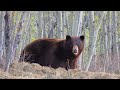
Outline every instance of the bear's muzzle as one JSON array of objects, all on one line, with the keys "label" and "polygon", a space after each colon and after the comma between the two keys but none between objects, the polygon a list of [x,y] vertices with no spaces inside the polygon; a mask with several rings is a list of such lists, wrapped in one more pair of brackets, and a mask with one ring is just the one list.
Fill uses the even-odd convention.
[{"label": "bear's muzzle", "polygon": [[74,45],[72,51],[72,52],[76,57],[78,54],[78,52],[79,50],[77,45]]}]

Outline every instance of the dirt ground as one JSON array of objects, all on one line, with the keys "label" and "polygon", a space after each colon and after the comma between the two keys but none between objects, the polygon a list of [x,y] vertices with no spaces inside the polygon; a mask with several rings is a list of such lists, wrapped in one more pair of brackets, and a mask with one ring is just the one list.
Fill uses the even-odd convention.
[{"label": "dirt ground", "polygon": [[116,74],[113,74],[101,72],[87,72],[76,69],[72,70],[73,69],[68,70],[68,71],[62,68],[55,69],[43,66],[41,66],[37,64],[34,63],[32,64],[27,63],[23,62],[19,63],[20,62],[14,62],[10,67],[9,71],[7,72],[2,71],[4,70],[0,70],[0,79],[120,79],[120,75]]}]

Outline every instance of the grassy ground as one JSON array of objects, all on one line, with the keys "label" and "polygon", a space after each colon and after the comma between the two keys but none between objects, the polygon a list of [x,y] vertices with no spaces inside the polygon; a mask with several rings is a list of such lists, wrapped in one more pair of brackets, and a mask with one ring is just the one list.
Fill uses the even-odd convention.
[{"label": "grassy ground", "polygon": [[0,79],[120,79],[120,75],[116,74],[113,74],[101,72],[89,72],[81,71],[77,69],[71,70],[71,69],[67,71],[65,69],[61,68],[55,69],[47,67],[43,67],[39,65],[34,63],[32,64],[27,63],[23,62],[19,63],[16,62],[14,63],[10,66],[10,68],[8,72],[2,72],[4,71],[0,70]]}]

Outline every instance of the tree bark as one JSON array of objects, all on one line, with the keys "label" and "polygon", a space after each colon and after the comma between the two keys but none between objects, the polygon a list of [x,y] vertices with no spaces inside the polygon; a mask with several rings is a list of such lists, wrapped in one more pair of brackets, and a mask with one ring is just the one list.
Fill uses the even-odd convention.
[{"label": "tree bark", "polygon": [[2,65],[3,68],[4,66],[3,58],[4,50],[4,46],[3,48],[4,43],[3,39],[4,41],[3,37],[4,39],[4,30],[3,26],[4,22],[2,22],[4,17],[4,11],[1,11],[0,14],[0,38],[1,36],[0,41],[0,67]]},{"label": "tree bark", "polygon": [[6,58],[6,62],[4,63],[6,63],[5,68],[6,71],[8,71],[10,61],[9,57],[10,59],[10,11],[6,11],[5,14],[4,18],[5,22],[5,26],[4,30],[5,36],[5,48],[6,52],[5,50],[6,57],[4,58]]},{"label": "tree bark", "polygon": [[99,30],[102,23],[102,20],[105,14],[105,12],[103,12],[100,19],[99,20],[98,25],[99,25],[95,32],[95,36],[93,42],[94,40],[92,50],[90,55],[88,64],[85,71],[89,71],[88,70],[90,66],[90,64],[92,60],[92,58],[94,54],[96,44],[98,33]]},{"label": "tree bark", "polygon": [[82,33],[82,28],[83,24],[82,26],[83,17],[83,13],[85,12],[81,11],[80,10],[79,17],[78,25],[77,32],[77,36],[80,36]]},{"label": "tree bark", "polygon": [[116,31],[117,27],[117,15],[116,11],[113,11],[112,14],[112,22],[113,20],[112,29],[112,52],[114,63],[115,61],[117,65],[114,66],[117,66],[115,69],[119,70],[120,67],[119,62],[120,64],[119,60],[119,56],[118,45],[118,38],[116,32],[117,34],[117,29]]},{"label": "tree bark", "polygon": [[108,48],[107,50],[108,44],[107,45],[108,40],[107,37],[108,33],[107,35],[106,23],[105,20],[106,22],[106,17],[104,15],[103,20],[103,30],[104,42],[104,71],[105,73],[108,68]]},{"label": "tree bark", "polygon": [[[25,12],[22,13],[22,15],[21,15],[21,19],[20,19],[19,26],[18,25],[17,34],[16,35],[13,43],[10,43],[10,39],[9,39],[9,49],[8,49],[8,53],[6,54],[7,56],[6,68],[5,68],[5,71],[8,71],[10,65],[12,63],[16,49],[18,45],[20,43],[20,38],[21,38],[22,23],[24,19],[23,16],[24,16]],[[6,25],[8,25],[6,21]],[[7,15],[7,13],[6,14]],[[5,19],[6,20],[6,19]],[[10,32],[9,32],[10,33]],[[10,37],[9,38],[10,38]]]},{"label": "tree bark", "polygon": [[43,27],[42,29],[43,16],[43,12],[42,11],[38,11],[38,15],[37,28],[38,38],[42,38],[43,34],[42,36],[42,31]]}]

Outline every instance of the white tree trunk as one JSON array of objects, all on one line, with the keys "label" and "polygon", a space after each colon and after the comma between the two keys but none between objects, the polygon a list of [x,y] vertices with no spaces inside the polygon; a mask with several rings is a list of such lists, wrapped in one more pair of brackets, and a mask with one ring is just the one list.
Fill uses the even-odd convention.
[{"label": "white tree trunk", "polygon": [[3,59],[3,55],[4,49],[3,44],[4,46],[3,42],[4,43],[3,39],[4,37],[4,30],[3,26],[4,22],[2,22],[4,17],[4,11],[1,11],[0,14],[0,38],[1,36],[0,41],[0,65],[4,66],[3,63],[4,65]]},{"label": "white tree trunk", "polygon": [[107,50],[108,44],[107,45],[108,40],[107,37],[108,33],[107,35],[106,22],[105,23],[106,19],[105,21],[106,17],[103,17],[103,30],[104,42],[104,72],[105,72],[107,68],[108,70],[108,48]]},{"label": "white tree trunk", "polygon": [[79,17],[78,25],[77,32],[77,36],[80,36],[82,32],[82,28],[83,24],[82,26],[83,17],[83,13],[85,12],[81,11],[80,10]]},{"label": "white tree trunk", "polygon": [[11,12],[7,11],[6,10],[4,18],[5,22],[5,26],[4,30],[5,36],[5,52],[6,58],[5,56],[6,62],[5,61],[6,65],[5,63],[5,69],[7,72],[9,67],[10,61],[10,45],[11,47],[10,43],[11,45],[10,40],[10,13]]},{"label": "white tree trunk", "polygon": [[108,66],[108,70],[112,67],[110,66],[111,64],[111,53],[112,55],[111,50],[112,41],[111,28],[111,11],[106,12],[108,13],[108,18],[107,16],[108,20],[108,33],[107,31],[108,35],[108,43],[107,41],[108,45],[108,56],[109,54],[108,61],[109,59]]},{"label": "white tree trunk", "polygon": [[78,30],[79,19],[80,11],[75,11],[75,13],[73,14],[75,14],[73,18],[73,22],[72,31],[72,36],[76,36],[79,31],[78,32],[79,28]]},{"label": "white tree trunk", "polygon": [[61,27],[63,27],[62,24],[63,26],[62,22],[63,24],[62,19],[62,11],[57,11],[57,22],[58,34],[58,38],[62,38],[63,29],[62,31],[63,28]]},{"label": "white tree trunk", "polygon": [[113,11],[112,14],[113,14],[112,17],[113,22],[112,27],[113,33],[112,31],[112,36],[113,40],[112,38],[113,42],[112,40],[113,53],[113,60],[117,62],[115,63],[118,64],[114,66],[118,66],[116,68],[118,71],[120,66],[119,65],[120,61],[119,63],[119,55],[118,46],[118,42],[117,29],[117,15],[116,11]]},{"label": "white tree trunk", "polygon": [[[9,67],[13,60],[16,49],[20,41],[21,36],[22,24],[24,19],[23,15],[24,17],[25,13],[24,11],[21,16],[21,17],[18,28],[17,33],[14,40],[13,41],[14,42],[9,42],[9,49],[7,54],[5,55],[8,55],[7,58],[6,66],[5,71],[8,71]],[[13,40],[9,40],[11,41]]]},{"label": "white tree trunk", "polygon": [[105,12],[103,12],[100,19],[99,20],[98,25],[99,25],[95,32],[95,35],[93,45],[92,50],[90,55],[88,64],[85,71],[89,71],[88,70],[90,66],[91,60],[92,62],[92,57],[93,57],[96,45],[97,40],[98,32],[102,23],[102,20],[105,14]]},{"label": "white tree trunk", "polygon": [[42,38],[43,37],[43,33],[41,32],[43,32],[42,28],[43,30],[42,26],[43,18],[43,12],[42,11],[38,11],[38,15],[37,28],[38,38]]},{"label": "white tree trunk", "polygon": [[61,21],[62,19],[61,24],[62,28],[61,26],[62,29],[62,33],[63,31],[62,36],[62,38],[65,38],[65,33],[64,29],[65,23],[65,11],[62,11],[62,16],[60,17],[62,17]]},{"label": "white tree trunk", "polygon": [[[80,36],[82,32],[82,25],[83,27],[82,23],[83,19],[82,16],[83,18],[83,13],[85,12],[81,11],[80,10],[79,16],[79,20],[77,32],[77,36]],[[83,53],[82,55],[83,52],[82,52],[78,60],[78,65],[80,70],[81,68],[82,61],[82,57]]]},{"label": "white tree trunk", "polygon": [[[89,41],[88,54],[88,59],[89,61],[89,57],[90,57],[93,46],[94,39],[95,35],[95,31],[94,20],[94,11],[88,11],[88,18],[89,30],[90,28],[89,33],[89,38],[90,36]],[[94,54],[93,57],[95,55],[95,51],[93,54]],[[95,49],[96,49],[96,48],[95,47]],[[91,61],[92,61],[92,60],[91,59]]]},{"label": "white tree trunk", "polygon": [[46,33],[46,29],[45,16],[45,11],[43,11],[43,38],[46,38],[47,37]]}]

